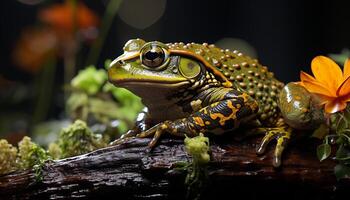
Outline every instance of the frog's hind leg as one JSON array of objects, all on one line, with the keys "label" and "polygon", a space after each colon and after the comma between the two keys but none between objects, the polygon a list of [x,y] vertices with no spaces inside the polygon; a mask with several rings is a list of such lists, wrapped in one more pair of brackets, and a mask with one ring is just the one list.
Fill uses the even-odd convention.
[{"label": "frog's hind leg", "polygon": [[259,133],[265,133],[265,135],[261,142],[257,147],[257,154],[261,154],[265,153],[267,145],[273,140],[277,140],[277,142],[274,153],[273,158],[273,162],[272,162],[274,167],[279,167],[281,164],[281,160],[282,154],[284,150],[288,144],[291,136],[292,130],[292,128],[287,125],[282,125],[282,126],[270,128],[257,128],[253,130]]}]

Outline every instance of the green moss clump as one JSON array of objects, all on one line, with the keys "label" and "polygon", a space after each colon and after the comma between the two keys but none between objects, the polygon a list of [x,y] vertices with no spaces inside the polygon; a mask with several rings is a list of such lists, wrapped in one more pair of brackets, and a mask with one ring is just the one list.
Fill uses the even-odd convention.
[{"label": "green moss clump", "polygon": [[61,156],[58,156],[59,150],[54,146],[50,145],[52,149],[49,149],[50,154],[57,158],[64,158],[79,155],[90,152],[97,149],[107,146],[107,143],[105,142],[100,134],[94,134],[88,127],[85,122],[80,120],[76,120],[72,125],[67,128],[62,129],[60,133],[59,138],[57,144],[61,152]]},{"label": "green moss clump", "polygon": [[17,149],[18,148],[14,147],[5,140],[1,138],[0,143],[0,174],[6,174],[17,170],[18,168],[18,166],[16,162],[17,153]]},{"label": "green moss clump", "polygon": [[61,158],[62,154],[62,150],[60,148],[58,144],[54,143],[50,143],[48,147],[48,153],[52,159],[56,160]]},{"label": "green moss clump", "polygon": [[18,144],[18,150],[10,144],[5,140],[0,140],[0,174],[6,174],[18,170],[23,170],[31,168],[37,166],[41,166],[45,161],[49,159],[47,152],[42,148],[36,144],[32,142],[30,137],[25,136]]},{"label": "green moss clump", "polygon": [[209,138],[205,137],[202,133],[198,136],[193,138],[186,137],[184,141],[186,152],[192,156],[192,162],[187,168],[188,173],[186,178],[185,183],[188,186],[187,197],[186,199],[199,199],[201,194],[205,187],[208,176],[207,165],[210,160],[209,149]]},{"label": "green moss clump", "polygon": [[46,151],[42,148],[33,142],[32,142],[30,137],[25,136],[18,144],[18,149],[19,149],[18,153],[17,162],[19,164],[19,168],[22,169],[27,169],[31,168],[36,165],[42,165],[45,161],[49,159],[49,157]]},{"label": "green moss clump", "polygon": [[200,134],[199,136],[192,138],[186,137],[184,141],[186,150],[192,157],[193,158],[193,162],[200,165],[208,163],[210,160],[210,155],[208,154],[209,148],[209,140],[208,138],[203,136],[203,134]]}]

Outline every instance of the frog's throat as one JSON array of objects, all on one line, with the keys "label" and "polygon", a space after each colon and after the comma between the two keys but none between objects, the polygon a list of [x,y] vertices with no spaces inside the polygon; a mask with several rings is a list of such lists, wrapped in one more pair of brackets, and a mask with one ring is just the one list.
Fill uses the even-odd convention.
[{"label": "frog's throat", "polygon": [[[207,69],[208,69],[213,73],[222,79],[223,83],[221,84],[226,87],[232,87],[233,85],[231,81],[230,81],[218,70],[206,60],[201,56],[189,51],[180,50],[174,49],[169,49],[170,56],[171,55],[181,55],[191,57],[198,60],[199,61],[204,64]],[[136,58],[140,56],[140,52],[128,52],[126,53],[125,53],[116,59],[111,63],[111,66],[115,64],[119,61],[121,60],[125,60],[124,61]]]}]

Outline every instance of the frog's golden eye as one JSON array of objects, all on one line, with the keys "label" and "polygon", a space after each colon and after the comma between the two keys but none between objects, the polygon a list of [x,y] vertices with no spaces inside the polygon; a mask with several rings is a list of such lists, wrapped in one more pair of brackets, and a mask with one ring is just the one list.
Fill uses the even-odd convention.
[{"label": "frog's golden eye", "polygon": [[140,58],[141,56],[141,61],[144,66],[151,68],[157,68],[163,65],[166,61],[168,57],[167,53],[165,52],[163,48],[155,44],[151,44],[146,46],[141,50]]},{"label": "frog's golden eye", "polygon": [[181,58],[179,66],[179,70],[182,75],[187,78],[193,78],[197,77],[200,73],[201,72],[201,68],[199,64],[195,61],[187,58]]}]

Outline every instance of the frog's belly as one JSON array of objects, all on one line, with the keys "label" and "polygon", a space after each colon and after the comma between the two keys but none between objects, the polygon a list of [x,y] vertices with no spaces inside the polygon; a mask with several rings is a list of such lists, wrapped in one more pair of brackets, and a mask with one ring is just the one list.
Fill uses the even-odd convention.
[{"label": "frog's belly", "polygon": [[168,120],[175,120],[187,117],[191,114],[187,113],[185,113],[182,108],[182,107],[175,105],[148,105],[149,113],[152,119],[153,123],[159,123]]}]

